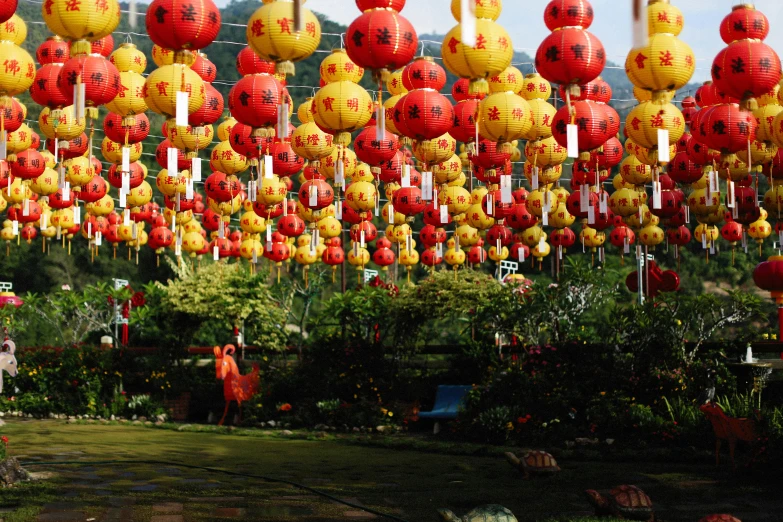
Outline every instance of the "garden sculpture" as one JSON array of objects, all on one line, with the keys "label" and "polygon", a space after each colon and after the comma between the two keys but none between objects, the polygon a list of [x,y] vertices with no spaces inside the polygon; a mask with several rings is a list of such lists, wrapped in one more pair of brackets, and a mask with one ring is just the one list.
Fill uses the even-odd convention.
[{"label": "garden sculpture", "polygon": [[2,393],[3,385],[2,373],[4,369],[11,377],[15,377],[18,373],[17,362],[15,356],[15,344],[11,339],[6,338],[2,345],[3,350],[0,354],[0,391]]},{"label": "garden sculpture", "polygon": [[648,496],[638,487],[631,485],[622,485],[612,489],[606,494],[602,494],[595,490],[586,490],[588,499],[595,508],[596,516],[614,516],[619,518],[653,522],[654,516],[652,502]]},{"label": "garden sculpture", "polygon": [[715,369],[710,368],[708,371],[707,383],[707,387],[701,392],[697,400],[697,404],[700,406],[702,405],[711,403],[714,399],[716,387],[715,381],[715,377],[717,373]]},{"label": "garden sculpture", "polygon": [[736,418],[727,416],[724,412],[721,407],[716,404],[704,404],[699,407],[712,425],[716,440],[715,452],[716,466],[720,465],[720,449],[724,440],[728,442],[729,446],[729,452],[732,465],[736,470],[736,464],[734,458],[735,449],[738,440],[754,443],[758,438],[755,419],[749,418]]},{"label": "garden sculpture", "polygon": [[531,474],[539,474],[544,475],[554,473],[561,470],[552,454],[542,451],[529,451],[520,458],[513,453],[509,452],[505,453],[506,458],[509,463],[523,473],[525,478],[530,478]]},{"label": "garden sculpture", "polygon": [[714,514],[703,517],[698,522],[743,522],[735,517],[731,515],[727,514]]},{"label": "garden sculpture", "polygon": [[444,521],[451,522],[517,522],[516,518],[511,511],[503,506],[495,504],[489,504],[474,508],[462,517],[459,517],[451,511],[447,509],[439,509],[438,511]]},{"label": "garden sculpture", "polygon": [[224,396],[226,404],[223,416],[217,425],[223,425],[231,402],[236,401],[240,409],[240,420],[241,418],[241,404],[251,398],[258,393],[259,387],[259,368],[257,364],[253,364],[253,371],[247,375],[240,375],[238,367],[231,354],[235,353],[235,347],[232,345],[227,345],[221,350],[218,346],[214,347],[214,352],[216,359],[216,378],[224,380]]}]

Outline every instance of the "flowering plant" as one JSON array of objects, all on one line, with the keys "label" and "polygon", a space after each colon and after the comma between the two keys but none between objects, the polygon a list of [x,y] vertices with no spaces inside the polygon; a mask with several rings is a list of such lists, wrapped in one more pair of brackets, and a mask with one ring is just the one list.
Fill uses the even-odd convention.
[{"label": "flowering plant", "polygon": [[0,461],[4,460],[7,456],[8,450],[8,446],[9,440],[7,436],[4,435],[0,437],[0,450]]}]

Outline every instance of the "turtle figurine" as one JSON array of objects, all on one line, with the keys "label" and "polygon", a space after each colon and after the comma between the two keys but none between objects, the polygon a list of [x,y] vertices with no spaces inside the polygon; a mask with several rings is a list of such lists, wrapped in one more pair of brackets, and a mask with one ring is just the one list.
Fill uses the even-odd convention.
[{"label": "turtle figurine", "polygon": [[460,518],[451,511],[447,509],[439,509],[438,512],[443,520],[449,522],[517,522],[516,518],[511,511],[503,506],[495,504],[489,504],[476,507]]},{"label": "turtle figurine", "polygon": [[511,452],[506,452],[505,457],[509,463],[523,473],[525,478],[530,478],[531,474],[542,475],[552,474],[561,470],[552,454],[542,451],[529,451],[520,458]]},{"label": "turtle figurine", "polygon": [[698,522],[742,522],[739,519],[729,514],[714,514],[703,517]]},{"label": "turtle figurine", "polygon": [[602,494],[594,490],[585,490],[588,498],[595,508],[596,516],[613,516],[625,519],[654,522],[654,516],[651,499],[639,488],[632,485],[621,485],[612,489],[606,494]]}]

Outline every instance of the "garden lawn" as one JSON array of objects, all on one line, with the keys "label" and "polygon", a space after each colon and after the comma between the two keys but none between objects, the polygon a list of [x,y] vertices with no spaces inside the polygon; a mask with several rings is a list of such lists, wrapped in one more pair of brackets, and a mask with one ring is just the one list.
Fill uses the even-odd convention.
[{"label": "garden lawn", "polygon": [[659,520],[694,521],[710,513],[730,512],[744,521],[779,520],[782,504],[774,482],[729,472],[726,467],[717,472],[708,460],[701,464],[671,462],[627,463],[563,461],[559,475],[526,481],[498,456],[461,456],[351,444],[345,441],[282,440],[278,437],[255,437],[167,430],[128,425],[68,424],[64,422],[10,419],[1,430],[11,441],[10,450],[35,472],[54,472],[45,480],[0,491],[0,516],[7,522],[27,520],[96,520],[169,522],[211,520],[322,521],[383,519],[290,485],[161,464],[128,463],[109,465],[44,466],[34,462],[61,460],[155,460],[219,468],[236,472],[264,475],[301,483],[338,498],[412,521],[437,521],[436,508],[447,507],[461,515],[478,504],[499,503],[511,509],[519,520],[590,520],[591,509],[583,495],[584,488],[605,488],[626,483],[640,485],[653,499]]}]

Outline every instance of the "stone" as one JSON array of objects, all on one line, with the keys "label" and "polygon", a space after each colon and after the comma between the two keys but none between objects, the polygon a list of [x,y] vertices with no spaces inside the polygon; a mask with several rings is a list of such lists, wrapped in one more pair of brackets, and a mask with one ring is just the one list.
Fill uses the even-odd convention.
[{"label": "stone", "polygon": [[343,513],[343,517],[350,519],[366,519],[368,520],[377,518],[377,516],[373,514],[364,511],[356,510],[350,510],[352,511],[347,511]]},{"label": "stone", "polygon": [[14,457],[10,457],[1,462],[0,463],[0,484],[5,486],[14,484],[21,481],[29,480],[29,473],[20,465],[18,460]]},{"label": "stone", "polygon": [[150,421],[145,421],[142,423],[146,426],[150,426],[154,424]]},{"label": "stone", "polygon": [[69,424],[74,424],[78,421],[77,420],[73,418],[69,418],[67,422]]},{"label": "stone", "polygon": [[354,433],[357,433],[361,431],[360,428],[356,427],[353,427],[352,430]]},{"label": "stone", "polygon": [[141,416],[137,419],[140,420],[142,422],[146,422],[148,420],[146,416]]},{"label": "stone", "polygon": [[191,426],[190,424],[183,424],[177,428],[177,431],[184,431],[192,427]]},{"label": "stone", "polygon": [[289,430],[282,430],[280,433],[285,436],[292,436],[293,434],[293,432]]},{"label": "stone", "polygon": [[316,424],[313,429],[316,431],[322,431],[328,429],[328,428],[329,427],[324,424]]},{"label": "stone", "polygon": [[116,419],[116,417],[113,413],[110,417],[111,422],[112,421],[115,421]]},{"label": "stone", "polygon": [[167,419],[167,415],[163,414],[159,414],[161,415],[157,415],[157,421],[161,422],[162,423],[166,421]]},{"label": "stone", "polygon": [[275,427],[276,425],[275,421],[273,420],[271,420],[267,422],[267,425],[270,427]]},{"label": "stone", "polygon": [[382,433],[383,433],[388,430],[388,427],[383,425],[380,425],[375,428],[377,432]]},{"label": "stone", "polygon": [[606,442],[607,445],[612,445],[615,441],[615,439],[609,438],[607,438],[605,442]]},{"label": "stone", "polygon": [[315,438],[324,439],[329,435],[324,431],[318,431],[314,433]]},{"label": "stone", "polygon": [[163,421],[159,420],[157,420],[154,424],[157,426],[161,426],[165,423]]},{"label": "stone", "polygon": [[0,412],[0,417],[4,417],[5,416],[5,412],[1,411]]},{"label": "stone", "polygon": [[134,425],[141,425],[142,423],[142,422],[138,420],[135,420],[131,423]]},{"label": "stone", "polygon": [[138,419],[138,416],[135,414],[134,414],[131,419],[131,420],[135,420],[134,421]]}]

